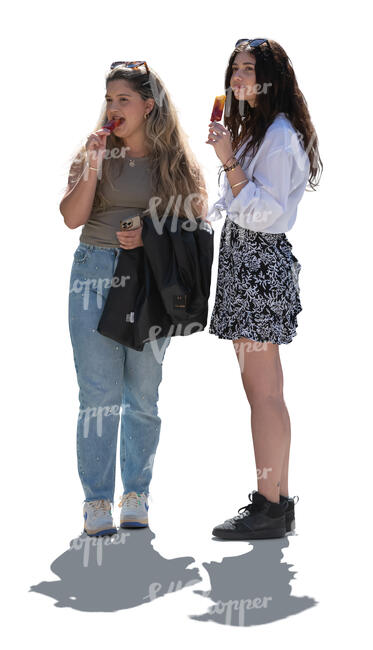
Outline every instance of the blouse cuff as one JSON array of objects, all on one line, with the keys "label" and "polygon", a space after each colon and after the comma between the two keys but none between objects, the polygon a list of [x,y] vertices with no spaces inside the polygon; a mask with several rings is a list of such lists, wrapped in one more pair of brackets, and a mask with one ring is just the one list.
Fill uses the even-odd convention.
[{"label": "blouse cuff", "polygon": [[282,149],[270,153],[262,166],[258,167],[254,176],[255,180],[249,180],[234,198],[230,184],[228,190],[228,194],[230,201],[228,211],[229,218],[241,227],[257,231],[262,231],[274,224],[279,217],[286,211],[290,189],[291,179],[292,156],[290,151]]}]

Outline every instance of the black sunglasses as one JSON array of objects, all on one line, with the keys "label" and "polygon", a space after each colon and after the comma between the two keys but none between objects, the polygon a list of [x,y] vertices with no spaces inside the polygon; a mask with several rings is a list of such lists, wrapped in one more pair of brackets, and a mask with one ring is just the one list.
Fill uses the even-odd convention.
[{"label": "black sunglasses", "polygon": [[113,69],[118,66],[124,66],[128,68],[136,69],[142,66],[144,66],[146,70],[147,74],[149,74],[149,69],[147,64],[146,61],[116,61],[111,64],[110,69]]},{"label": "black sunglasses", "polygon": [[268,39],[240,39],[236,42],[235,47],[237,47],[243,43],[247,43],[253,48],[257,47],[266,42],[270,48],[270,45]]}]

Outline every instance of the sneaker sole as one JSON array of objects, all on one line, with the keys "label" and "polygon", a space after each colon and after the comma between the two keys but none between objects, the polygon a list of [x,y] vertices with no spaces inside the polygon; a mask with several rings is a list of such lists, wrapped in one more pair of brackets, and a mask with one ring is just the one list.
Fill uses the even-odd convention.
[{"label": "sneaker sole", "polygon": [[106,529],[99,531],[94,531],[96,532],[90,531],[91,532],[87,531],[84,527],[84,532],[89,536],[98,536],[109,535],[113,535],[117,533],[117,529],[115,528]]},{"label": "sneaker sole", "polygon": [[148,525],[148,523],[144,523],[133,521],[129,521],[127,522],[125,521],[120,524],[121,529],[122,528],[132,528],[147,527]]},{"label": "sneaker sole", "polygon": [[286,533],[286,528],[280,529],[274,529],[269,533],[264,531],[260,531],[244,533],[238,533],[234,531],[223,530],[219,530],[213,529],[212,535],[219,538],[230,540],[239,540],[262,539],[266,539],[279,538],[284,537]]},{"label": "sneaker sole", "polygon": [[288,522],[286,522],[286,532],[294,532],[295,528],[295,520],[294,518]]}]

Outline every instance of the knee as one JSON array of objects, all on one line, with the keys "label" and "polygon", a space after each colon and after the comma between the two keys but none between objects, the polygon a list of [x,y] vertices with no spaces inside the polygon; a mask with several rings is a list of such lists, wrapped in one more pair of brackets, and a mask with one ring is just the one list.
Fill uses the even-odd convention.
[{"label": "knee", "polygon": [[105,387],[91,383],[81,382],[80,385],[79,396],[80,408],[84,410],[85,409],[95,408],[105,410],[109,408],[120,407],[122,402],[121,386],[118,384],[111,387]]},{"label": "knee", "polygon": [[248,393],[248,399],[252,407],[259,406],[266,409],[279,409],[283,408],[284,403],[284,399],[283,394],[281,387],[277,389],[261,389],[257,387]]},{"label": "knee", "polygon": [[158,404],[157,406],[159,395],[158,390],[155,386],[153,390],[148,389],[143,385],[138,391],[128,390],[125,391],[123,405],[125,409],[146,413],[147,415],[156,416],[158,415]]}]

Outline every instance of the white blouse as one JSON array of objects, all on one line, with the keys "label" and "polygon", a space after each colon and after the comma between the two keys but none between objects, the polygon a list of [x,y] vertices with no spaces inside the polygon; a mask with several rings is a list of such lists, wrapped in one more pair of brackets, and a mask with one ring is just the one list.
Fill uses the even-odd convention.
[{"label": "white blouse", "polygon": [[[209,207],[206,219],[212,221],[222,218],[221,210],[225,210],[229,218],[241,227],[255,231],[274,233],[283,233],[289,231],[295,223],[298,204],[304,193],[308,180],[310,165],[309,159],[295,129],[284,113],[279,113],[267,130],[256,155],[252,158],[249,152],[241,166],[249,180],[234,198],[226,173],[222,173],[223,180],[218,189],[219,199]],[[237,160],[248,141],[239,148],[236,155]]]}]

